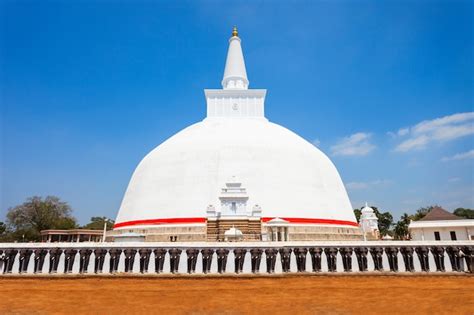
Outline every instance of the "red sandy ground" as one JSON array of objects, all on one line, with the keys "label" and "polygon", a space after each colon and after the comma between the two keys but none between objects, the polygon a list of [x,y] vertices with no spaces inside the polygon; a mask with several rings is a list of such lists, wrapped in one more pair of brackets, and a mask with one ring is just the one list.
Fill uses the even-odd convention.
[{"label": "red sandy ground", "polygon": [[281,277],[257,277],[245,276],[223,277],[180,276],[170,277],[55,277],[31,278],[25,277],[0,277],[0,314],[142,314],[146,313],[163,314],[182,313],[189,314],[281,314],[285,313],[302,314],[394,313],[415,314],[428,313],[443,314],[474,314],[474,277],[466,275],[409,275],[376,275],[350,276],[342,275],[294,276],[290,275]]}]

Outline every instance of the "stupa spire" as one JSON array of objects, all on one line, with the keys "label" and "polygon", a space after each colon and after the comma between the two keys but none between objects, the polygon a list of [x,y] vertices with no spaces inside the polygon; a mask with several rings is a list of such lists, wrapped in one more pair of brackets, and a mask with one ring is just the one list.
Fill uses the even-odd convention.
[{"label": "stupa spire", "polygon": [[233,29],[232,36],[234,36],[238,37],[238,31],[236,26],[234,26]]},{"label": "stupa spire", "polygon": [[237,29],[234,25],[231,38],[229,40],[229,46],[222,85],[224,89],[247,89],[249,82],[247,76],[245,64],[242,50],[241,45],[241,39],[239,38]]}]

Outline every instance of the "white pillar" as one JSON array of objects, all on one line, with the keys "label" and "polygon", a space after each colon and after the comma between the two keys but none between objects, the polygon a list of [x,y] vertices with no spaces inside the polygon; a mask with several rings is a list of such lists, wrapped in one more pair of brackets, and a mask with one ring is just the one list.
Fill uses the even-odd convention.
[{"label": "white pillar", "polygon": [[364,241],[367,241],[366,232],[365,228],[365,224],[362,224],[362,228]]},{"label": "white pillar", "polygon": [[104,221],[103,237],[102,242],[105,242],[106,240],[106,234],[107,224],[107,220]]}]

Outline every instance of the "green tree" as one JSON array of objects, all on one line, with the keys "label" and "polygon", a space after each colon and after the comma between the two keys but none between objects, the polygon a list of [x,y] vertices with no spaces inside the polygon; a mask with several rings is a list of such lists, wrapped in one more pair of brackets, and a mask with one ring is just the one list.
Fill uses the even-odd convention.
[{"label": "green tree", "polygon": [[72,215],[72,211],[69,205],[65,202],[61,201],[58,197],[52,196],[48,196],[44,199],[37,196],[28,198],[23,204],[9,209],[7,213],[7,223],[11,231],[11,239],[15,241],[35,241],[40,240],[40,231],[48,229],[68,229],[77,228],[77,224],[76,220]]},{"label": "green tree", "polygon": [[469,219],[474,219],[474,211],[473,209],[461,208],[456,208],[453,213],[458,216],[461,217]]},{"label": "green tree", "polygon": [[361,210],[359,209],[354,209],[354,214],[356,218],[357,222],[360,222]]},{"label": "green tree", "polygon": [[5,223],[0,221],[0,236],[3,236],[6,232],[6,227]]},{"label": "green tree", "polygon": [[387,211],[388,212],[380,212],[377,207],[372,207],[374,210],[374,212],[378,219],[378,223],[380,234],[381,236],[388,235],[393,235],[392,227],[393,223],[393,217],[391,213]]},{"label": "green tree", "polygon": [[3,222],[0,222],[0,242],[8,242],[10,237],[7,225]]},{"label": "green tree", "polygon": [[401,217],[399,221],[395,224],[394,230],[394,234],[395,238],[401,240],[405,240],[410,238],[408,228],[409,224],[412,219],[412,216],[411,216],[406,213],[404,213]]},{"label": "green tree", "polygon": [[435,206],[430,206],[426,207],[422,207],[418,209],[412,217],[413,222],[414,221],[417,221],[421,219],[426,216],[426,214],[430,212]]},{"label": "green tree", "polygon": [[83,228],[88,229],[98,230],[102,230],[104,227],[104,223],[108,224],[107,225],[107,230],[111,230],[112,229],[115,222],[112,220],[105,217],[93,217],[90,219],[90,223],[86,224]]}]

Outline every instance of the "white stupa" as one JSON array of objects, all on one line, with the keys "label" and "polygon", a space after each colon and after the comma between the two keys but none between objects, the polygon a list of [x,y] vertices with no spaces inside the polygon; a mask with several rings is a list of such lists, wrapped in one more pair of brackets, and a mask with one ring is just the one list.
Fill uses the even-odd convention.
[{"label": "white stupa", "polygon": [[367,201],[364,206],[361,210],[361,215],[359,220],[359,224],[364,234],[364,238],[367,239],[378,239],[379,237],[378,219],[375,213],[373,208],[369,207]]},{"label": "white stupa", "polygon": [[266,222],[278,217],[287,223],[286,240],[338,239],[361,239],[361,234],[346,191],[336,168],[326,155],[313,145],[284,127],[268,121],[264,114],[266,89],[248,89],[249,84],[239,36],[235,27],[228,46],[229,47],[222,84],[223,89],[205,89],[207,105],[207,118],[186,128],[164,142],[148,154],[137,167],[128,186],[119,211],[114,229],[116,233],[135,231],[146,234],[149,241],[166,241],[223,240],[225,230],[233,226],[241,231],[246,239],[264,239],[273,232],[267,229]]}]

